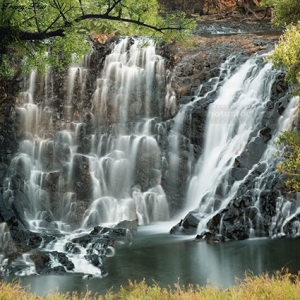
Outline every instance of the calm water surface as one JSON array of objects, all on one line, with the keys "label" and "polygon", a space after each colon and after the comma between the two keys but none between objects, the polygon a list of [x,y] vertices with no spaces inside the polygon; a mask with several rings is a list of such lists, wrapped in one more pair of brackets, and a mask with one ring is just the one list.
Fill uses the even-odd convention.
[{"label": "calm water surface", "polygon": [[[98,294],[102,294],[112,287],[116,289],[121,285],[126,285],[129,279],[140,281],[144,278],[151,284],[155,281],[162,286],[172,286],[178,282],[183,285],[190,284],[215,285],[223,289],[235,284],[238,278],[243,278],[248,271],[258,275],[264,272],[272,272],[284,268],[288,268],[290,272],[297,273],[300,268],[300,239],[256,239],[228,243],[208,244],[204,242],[194,242],[192,237],[173,236],[168,234],[168,230],[173,225],[167,224],[166,226],[158,225],[145,226],[139,229],[131,246],[118,245],[115,256],[108,259],[105,263],[109,273],[107,277],[101,279],[97,278],[84,281],[81,276],[33,276],[20,278],[22,285],[31,285],[31,291],[41,296],[51,292],[59,291],[63,292],[72,291],[85,292],[87,288]],[[13,278],[5,278],[9,281]]]}]

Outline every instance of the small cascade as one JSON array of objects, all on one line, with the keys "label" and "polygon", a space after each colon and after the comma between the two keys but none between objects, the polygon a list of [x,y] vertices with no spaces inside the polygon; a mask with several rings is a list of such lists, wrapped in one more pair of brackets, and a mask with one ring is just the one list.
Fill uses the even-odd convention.
[{"label": "small cascade", "polygon": [[[276,202],[276,214],[272,218],[271,226],[269,226],[269,235],[272,237],[282,237],[288,234],[292,236],[299,236],[300,234],[299,228],[300,208],[300,203],[297,195],[296,199],[287,196],[279,195]],[[290,102],[282,117],[279,119],[277,132],[277,136],[275,136],[275,141],[276,143],[276,138],[280,133],[291,129],[292,127],[298,112],[299,97],[293,97]],[[272,166],[274,169],[274,161],[270,160],[278,155],[278,146],[271,142],[269,146],[261,160],[267,167],[264,173],[267,174],[271,174],[273,170],[272,171]],[[263,174],[256,179],[257,183],[257,186],[260,191],[269,190],[268,182],[263,179]],[[277,158],[276,162],[280,162],[280,158]],[[257,201],[260,202],[260,196]]]},{"label": "small cascade", "polygon": [[17,130],[20,135],[33,135],[37,134],[38,130],[39,115],[38,108],[34,101],[33,95],[34,95],[36,89],[36,85],[37,71],[33,70],[30,74],[28,82],[25,81],[25,87],[27,84],[28,88],[26,91],[20,93],[19,96],[20,107],[17,110],[18,119]]},{"label": "small cascade", "polygon": [[[12,241],[8,226],[7,225],[6,223],[0,223],[0,252],[2,253],[6,253],[12,245]],[[0,256],[0,262],[2,261],[3,257],[1,258]]]}]

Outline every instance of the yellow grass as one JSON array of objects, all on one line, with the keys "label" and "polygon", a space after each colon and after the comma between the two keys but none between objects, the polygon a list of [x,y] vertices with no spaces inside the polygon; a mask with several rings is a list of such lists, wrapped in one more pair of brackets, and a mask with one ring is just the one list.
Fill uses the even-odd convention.
[{"label": "yellow grass", "polygon": [[173,287],[163,288],[155,284],[148,286],[145,281],[137,282],[130,281],[125,287],[121,286],[118,292],[109,292],[104,295],[100,295],[92,296],[90,292],[83,294],[63,294],[55,293],[44,297],[40,297],[33,294],[29,293],[29,288],[23,288],[17,283],[10,283],[0,282],[0,300],[38,300],[97,300],[117,300],[128,299],[135,300],[139,299],[144,300],[150,300],[154,299],[161,300],[174,300],[178,299],[183,300],[211,300],[218,299],[222,300],[231,299],[241,300],[256,299],[260,300],[267,299],[277,300],[296,299],[300,299],[300,273],[297,275],[293,275],[287,272],[277,272],[271,276],[264,274],[260,276],[248,275],[245,279],[240,281],[233,287],[224,290],[220,290],[215,287],[207,286],[203,287],[199,286],[181,286],[177,284]]}]

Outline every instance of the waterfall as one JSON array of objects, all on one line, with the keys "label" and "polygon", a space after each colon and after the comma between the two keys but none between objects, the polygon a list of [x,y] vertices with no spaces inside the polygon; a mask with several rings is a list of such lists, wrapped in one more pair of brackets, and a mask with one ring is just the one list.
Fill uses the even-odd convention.
[{"label": "waterfall", "polygon": [[[14,263],[21,270],[17,275],[25,275],[51,271],[52,270],[84,273],[103,278],[107,273],[103,266],[104,259],[114,255],[114,241],[130,242],[132,238],[130,230],[126,222],[136,222],[140,225],[170,220],[169,204],[161,180],[167,151],[161,147],[167,135],[167,124],[163,121],[176,113],[176,97],[169,81],[164,59],[156,53],[154,41],[146,38],[123,38],[111,45],[111,53],[105,57],[102,71],[95,68],[92,74],[88,65],[71,66],[65,74],[57,74],[53,68],[48,68],[44,80],[36,71],[32,71],[18,99],[19,106],[16,110],[16,132],[19,143],[19,150],[12,160],[8,175],[3,186],[3,202],[6,208],[16,214],[20,228],[29,229],[31,233],[24,239],[34,236],[41,253],[19,257]],[[49,257],[44,262],[44,269],[34,268],[33,262],[45,256]],[[10,266],[1,255],[1,272],[9,274]],[[9,242],[5,227],[1,227],[0,237],[6,245]],[[91,57],[84,61],[91,65]],[[12,229],[12,235],[20,233]],[[5,246],[1,252],[7,252]]]},{"label": "waterfall", "polygon": [[[289,214],[291,203],[284,200],[283,208],[277,208],[277,217],[274,215],[272,224],[263,224],[257,220],[262,219],[260,209],[260,194],[266,191],[270,192],[268,185],[268,176],[275,172],[278,161],[275,157],[278,149],[274,144],[281,131],[290,129],[294,118],[297,99],[293,98],[286,107],[285,112],[281,117],[276,110],[272,111],[275,105],[271,100],[272,85],[280,71],[272,69],[272,63],[262,63],[262,57],[254,57],[250,59],[225,81],[219,90],[217,99],[209,107],[206,124],[203,152],[195,167],[194,173],[191,177],[188,189],[185,213],[191,211],[192,215],[198,219],[197,233],[201,236],[205,236],[206,232],[210,230],[221,235],[227,236],[230,230],[236,230],[232,220],[244,227],[246,233],[242,238],[266,235],[267,230],[269,235],[273,236],[274,227],[277,227],[275,219],[281,218],[281,230],[289,220],[285,219]],[[251,218],[238,203],[249,191],[244,194],[244,189],[251,188],[248,183],[251,179],[254,187],[252,198],[247,207],[248,211],[253,207],[256,211]],[[267,119],[278,118],[278,124],[274,124],[274,120],[267,125]],[[274,133],[269,137],[264,136],[264,129]],[[252,179],[253,173],[262,168],[262,172]],[[224,215],[227,220],[228,229],[224,224]],[[278,207],[282,201],[282,197],[278,197]],[[233,212],[240,207],[241,212]],[[293,216],[298,215],[298,209]],[[270,118],[270,110],[273,114]],[[230,214],[235,214],[234,218]]]},{"label": "waterfall", "polygon": [[[236,185],[229,190],[228,175],[236,159],[244,149],[249,139],[251,133],[255,132],[255,127],[260,123],[263,116],[266,103],[269,99],[270,90],[273,76],[271,78],[272,67],[270,63],[265,65],[261,70],[255,59],[250,59],[232,76],[231,76],[221,88],[217,100],[210,106],[208,114],[204,148],[203,153],[196,167],[196,172],[191,181],[188,192],[188,197],[187,205],[189,209],[200,199],[199,208],[199,213],[210,213],[215,211],[214,206],[217,198],[229,195],[228,200],[236,190]],[[222,199],[223,205],[226,205],[226,199]]]},{"label": "waterfall", "polygon": [[[174,95],[167,84],[163,58],[155,53],[155,45],[151,39],[139,39],[125,38],[116,44],[106,59],[91,100],[92,106],[89,111],[85,110],[79,120],[76,115],[79,111],[78,103],[83,102],[86,83],[86,67],[74,66],[69,68],[65,93],[66,101],[58,107],[63,109],[56,112],[51,99],[46,99],[47,106],[34,104],[35,79],[38,75],[34,70],[31,74],[27,91],[20,94],[22,106],[18,108],[19,118],[20,153],[13,159],[10,177],[7,178],[6,195],[21,195],[20,210],[24,209],[24,217],[33,231],[48,228],[55,228],[67,230],[91,227],[105,223],[115,223],[125,220],[138,219],[140,224],[168,220],[169,216],[168,202],[160,181],[162,159],[161,151],[157,139],[160,135],[158,131],[164,132],[160,121],[170,111],[174,111]],[[48,126],[53,125],[59,129],[46,139],[39,127],[46,123],[44,117],[48,117]],[[13,196],[5,200],[11,208],[15,203]],[[47,73],[45,85],[50,78]],[[46,109],[51,113],[45,114]]]},{"label": "waterfall", "polygon": [[[113,256],[115,241],[132,243],[132,227],[170,220],[174,213],[189,214],[177,227],[186,229],[186,221],[191,215],[198,234],[202,237],[210,233],[230,240],[262,236],[283,236],[287,230],[296,234],[300,234],[300,212],[294,200],[285,198],[280,192],[278,174],[276,170],[276,159],[272,159],[277,150],[273,143],[280,132],[290,127],[297,100],[285,95],[276,100],[272,95],[274,84],[281,71],[272,69],[272,63],[264,61],[264,56],[253,56],[236,69],[236,58],[233,54],[221,65],[217,76],[209,80],[209,90],[200,85],[192,101],[179,106],[164,59],[156,53],[155,44],[150,38],[124,38],[111,44],[110,53],[103,58],[103,66],[94,65],[93,52],[82,66],[72,66],[62,75],[49,68],[44,78],[33,70],[18,98],[19,106],[16,110],[15,127],[19,148],[11,163],[2,190],[0,205],[9,211],[8,216],[16,215],[19,229],[24,230],[26,244],[10,246],[15,236],[19,237],[19,232],[11,225],[0,226],[1,252],[13,251],[34,245],[38,252],[28,255],[18,256],[17,264],[21,275],[51,272],[76,272],[101,277],[107,274],[103,264],[106,257]],[[197,106],[207,115],[205,126],[204,144],[200,145],[200,137],[194,145],[189,131],[193,121],[192,112]],[[1,253],[1,272],[6,273],[12,268]],[[202,146],[202,152],[197,162],[194,148]],[[42,258],[46,267],[34,262]]]}]

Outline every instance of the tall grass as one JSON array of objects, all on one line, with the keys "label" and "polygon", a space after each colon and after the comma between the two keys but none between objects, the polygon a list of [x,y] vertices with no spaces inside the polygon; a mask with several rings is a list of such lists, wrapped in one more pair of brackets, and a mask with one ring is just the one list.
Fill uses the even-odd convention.
[{"label": "tall grass", "polygon": [[248,274],[245,279],[241,280],[234,286],[224,290],[219,290],[218,288],[209,286],[202,287],[197,285],[181,286],[177,284],[172,287],[163,288],[156,284],[151,285],[147,285],[145,281],[137,282],[129,281],[126,286],[121,286],[118,292],[111,291],[103,295],[92,295],[89,291],[84,294],[72,293],[62,294],[54,293],[44,297],[37,296],[29,292],[29,287],[24,288],[18,283],[10,283],[0,282],[0,300],[84,300],[119,300],[126,299],[135,300],[139,299],[144,300],[150,300],[154,299],[161,300],[208,300],[221,299],[219,300],[234,299],[241,300],[256,299],[260,300],[267,299],[277,300],[294,299],[300,299],[300,273],[294,276],[287,271],[280,271],[270,276],[267,273],[259,276]]}]

